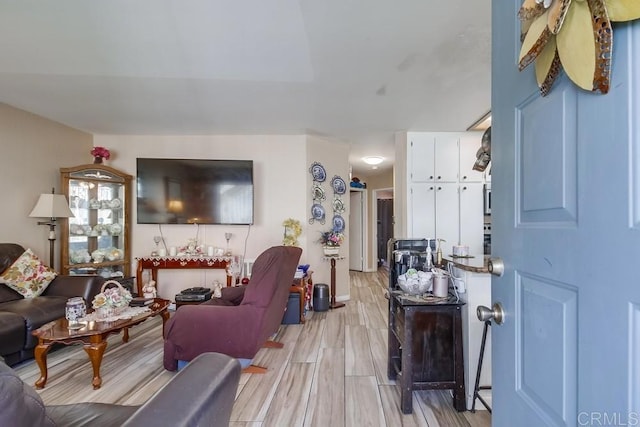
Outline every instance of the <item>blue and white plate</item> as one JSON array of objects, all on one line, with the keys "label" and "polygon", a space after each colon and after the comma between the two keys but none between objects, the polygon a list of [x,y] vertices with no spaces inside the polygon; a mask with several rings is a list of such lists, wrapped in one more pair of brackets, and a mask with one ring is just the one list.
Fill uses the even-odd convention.
[{"label": "blue and white plate", "polygon": [[316,162],[315,162],[311,165],[310,170],[310,172],[312,175],[314,181],[320,182],[324,182],[326,179],[326,172],[324,168],[320,163]]},{"label": "blue and white plate", "polygon": [[345,194],[346,190],[346,184],[344,180],[339,176],[334,176],[332,180],[332,187],[334,191],[334,193],[339,194]]},{"label": "blue and white plate", "polygon": [[318,221],[322,224],[326,223],[325,222],[325,211],[322,205],[316,203],[312,205],[311,210],[311,218],[309,219],[309,223],[313,225],[314,221]]},{"label": "blue and white plate", "polygon": [[343,232],[345,228],[345,222],[344,218],[340,215],[334,215],[333,220],[333,230],[337,232]]}]

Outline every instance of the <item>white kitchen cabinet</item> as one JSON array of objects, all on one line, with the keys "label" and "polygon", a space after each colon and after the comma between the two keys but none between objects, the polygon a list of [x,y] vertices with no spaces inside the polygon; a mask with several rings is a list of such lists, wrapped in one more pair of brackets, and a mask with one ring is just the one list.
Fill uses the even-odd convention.
[{"label": "white kitchen cabinet", "polygon": [[464,183],[460,185],[460,215],[459,219],[460,229],[460,243],[469,246],[469,252],[480,254],[484,252],[484,220],[483,211],[484,207],[483,192],[483,183]]},{"label": "white kitchen cabinet", "polygon": [[435,182],[457,182],[459,174],[459,133],[442,133],[435,136],[434,156],[435,164]]},{"label": "white kitchen cabinet", "polygon": [[[447,240],[442,246],[443,253],[450,253],[452,245],[463,244],[470,246],[470,252],[483,253],[483,173],[471,170],[475,159],[475,153],[480,146],[481,132],[409,132],[407,136],[407,161],[406,186],[407,190],[406,237],[417,238],[441,238]],[[469,152],[473,152],[473,161],[468,164],[461,156],[470,157]]]},{"label": "white kitchen cabinet", "polygon": [[433,134],[417,133],[410,133],[408,143],[409,144],[407,164],[409,168],[408,173],[408,179],[412,182],[433,182],[435,177],[435,163],[434,156],[435,138]]},{"label": "white kitchen cabinet", "polygon": [[409,210],[413,219],[409,224],[408,231],[409,235],[406,237],[413,238],[432,238],[436,236],[435,213],[435,183],[413,183],[410,185],[409,204]]},{"label": "white kitchen cabinet", "polygon": [[409,140],[408,161],[409,169],[408,174],[410,182],[457,182],[459,174],[459,133],[409,133]]},{"label": "white kitchen cabinet", "polygon": [[460,153],[459,158],[459,166],[460,182],[483,182],[484,174],[485,173],[473,170],[473,166],[477,158],[476,153],[481,146],[482,132],[465,132],[460,138],[459,149]]},{"label": "white kitchen cabinet", "polygon": [[457,244],[459,233],[458,183],[436,183],[435,215],[436,223],[435,238],[445,240],[442,243],[442,249],[443,253],[449,253],[451,245]]}]

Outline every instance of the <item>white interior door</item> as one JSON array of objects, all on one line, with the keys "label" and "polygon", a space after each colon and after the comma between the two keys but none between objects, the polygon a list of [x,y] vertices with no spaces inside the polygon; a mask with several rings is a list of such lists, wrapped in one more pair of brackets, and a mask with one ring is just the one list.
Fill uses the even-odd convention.
[{"label": "white interior door", "polygon": [[[493,426],[637,425],[640,410],[640,288],[636,274],[630,274],[640,252],[640,108],[640,23],[614,25],[615,41],[612,62],[612,83],[608,95],[593,94],[578,88],[562,74],[547,97],[541,97],[535,83],[533,65],[522,73],[517,70],[520,28],[517,15],[522,0],[493,0],[492,19],[492,123],[492,253],[504,261],[504,276],[492,278],[492,301],[504,307],[504,324],[492,326]],[[571,2],[570,7],[590,7],[593,2]]]},{"label": "white interior door", "polygon": [[349,270],[363,271],[364,263],[364,224],[365,218],[364,214],[365,210],[364,201],[364,192],[360,191],[350,191],[350,198],[349,223]]}]

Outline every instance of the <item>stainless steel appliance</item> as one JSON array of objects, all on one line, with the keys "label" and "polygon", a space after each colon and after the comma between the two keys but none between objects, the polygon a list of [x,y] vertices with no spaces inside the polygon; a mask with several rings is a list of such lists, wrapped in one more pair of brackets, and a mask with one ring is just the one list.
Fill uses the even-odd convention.
[{"label": "stainless steel appliance", "polygon": [[490,255],[491,253],[491,223],[489,219],[489,222],[485,222],[484,225],[484,255]]},{"label": "stainless steel appliance", "polygon": [[389,239],[387,246],[388,256],[390,262],[389,285],[390,290],[394,290],[397,286],[397,277],[405,273],[410,268],[414,268],[418,270],[424,270],[425,264],[429,265],[427,258],[427,245],[432,246],[432,250],[435,252],[434,244],[436,239]]},{"label": "stainless steel appliance", "polygon": [[484,214],[487,215],[491,215],[491,184],[487,182],[484,186]]}]

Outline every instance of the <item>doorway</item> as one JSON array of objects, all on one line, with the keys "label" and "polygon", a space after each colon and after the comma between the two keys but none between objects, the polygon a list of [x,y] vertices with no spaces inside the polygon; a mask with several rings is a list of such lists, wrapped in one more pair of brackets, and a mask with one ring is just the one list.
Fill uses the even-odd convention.
[{"label": "doorway", "polygon": [[363,191],[358,191],[350,190],[350,197],[349,224],[349,269],[356,271],[364,271],[364,265],[365,253],[364,249],[366,244],[365,223],[366,204],[365,203],[366,193]]},{"label": "doorway", "polygon": [[388,267],[389,263],[387,251],[387,244],[389,240],[394,237],[393,232],[394,226],[393,203],[393,189],[382,189],[373,191],[376,202],[376,216],[375,220],[376,228],[376,251],[377,269],[383,266]]}]

